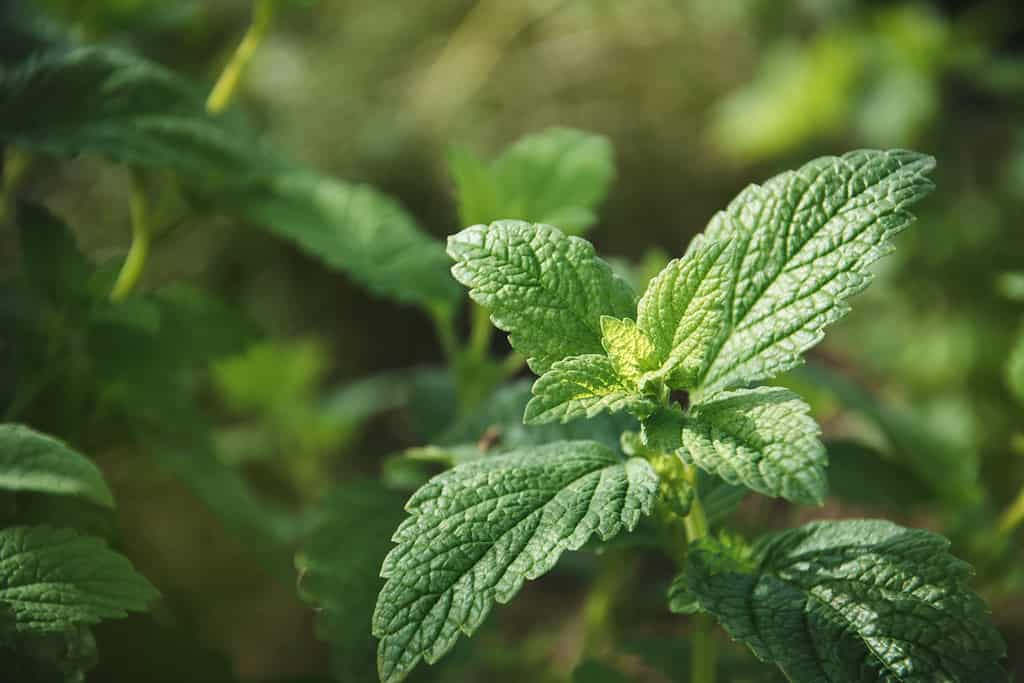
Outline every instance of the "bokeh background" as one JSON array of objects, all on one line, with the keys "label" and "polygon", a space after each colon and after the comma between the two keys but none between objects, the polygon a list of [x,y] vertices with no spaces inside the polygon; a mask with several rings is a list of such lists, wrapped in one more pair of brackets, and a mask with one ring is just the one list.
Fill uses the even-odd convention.
[{"label": "bokeh background", "polygon": [[[877,264],[877,279],[813,353],[810,366],[782,380],[809,396],[829,439],[853,439],[885,453],[908,477],[852,502],[833,497],[823,510],[800,511],[765,499],[747,499],[736,515],[741,530],[826,516],[878,515],[943,532],[953,540],[953,551],[979,567],[978,589],[989,600],[1017,671],[1024,670],[1024,559],[1019,536],[994,531],[1024,483],[1024,344],[1024,12],[1019,2],[855,2],[851,0],[643,0],[282,1],[276,21],[246,75],[235,107],[281,152],[340,179],[371,184],[398,199],[438,240],[460,228],[446,158],[454,142],[490,157],[519,136],[553,126],[570,126],[606,135],[615,147],[616,178],[590,237],[600,252],[649,273],[674,255],[744,186],[819,156],[861,147],[907,147],[935,155],[937,190],[915,210],[920,220],[896,241],[896,253]],[[145,273],[144,288],[183,280],[210,289],[255,321],[271,341],[216,366],[202,394],[225,458],[273,495],[280,477],[289,478],[291,498],[314,500],[322,493],[324,471],[340,482],[378,474],[385,456],[418,443],[400,409],[368,421],[340,422],[324,417],[323,398],[360,377],[442,363],[442,352],[426,315],[375,296],[287,243],[236,219],[190,216],[159,244]],[[293,576],[273,574],[180,485],[110,439],[97,454],[121,502],[120,532],[129,555],[166,595],[162,613],[100,628],[101,663],[88,680],[328,680],[330,649],[315,638],[313,612],[296,597]],[[449,681],[566,681],[592,639],[623,643],[622,633],[644,634],[626,656],[664,662],[659,675],[638,664],[634,680],[685,680],[682,628],[660,607],[665,575],[657,561],[630,563],[611,604],[595,606],[585,591],[594,561],[573,557],[510,606],[497,610],[475,644],[461,647],[435,675]],[[211,85],[250,20],[251,3],[228,0],[41,0],[6,8],[10,39],[0,52],[12,54],[39,37],[119,45]],[[96,159],[35,165],[25,190],[69,221],[83,250],[99,260],[124,254],[129,234],[126,171]],[[838,459],[841,475],[855,480],[867,465]],[[0,256],[10,269],[18,258],[11,239],[3,238]]]}]

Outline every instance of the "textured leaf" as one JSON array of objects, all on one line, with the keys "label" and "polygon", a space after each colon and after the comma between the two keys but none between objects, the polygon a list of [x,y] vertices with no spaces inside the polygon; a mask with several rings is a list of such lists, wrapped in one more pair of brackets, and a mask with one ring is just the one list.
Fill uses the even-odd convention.
[{"label": "textured leaf", "polygon": [[530,368],[539,376],[555,362],[574,355],[602,354],[600,319],[603,315],[622,317],[633,314],[634,296],[628,285],[614,274],[609,265],[597,257],[591,244],[580,238],[567,236],[549,225],[533,225],[519,221],[498,221],[488,226],[474,225],[448,238],[448,253],[457,263],[452,269],[455,278],[470,289],[470,297],[490,310],[495,326],[508,332],[511,345],[526,357]]},{"label": "textured leaf", "polygon": [[733,638],[748,645],[760,659],[775,663],[795,683],[866,681],[1008,681],[1007,674],[996,664],[1006,648],[989,621],[984,603],[969,590],[970,566],[948,554],[948,540],[927,531],[906,529],[879,519],[817,523],[765,537],[755,548],[754,567],[748,572],[726,567],[700,545],[692,547],[686,571],[689,585],[703,609],[716,617]]},{"label": "textured leaf", "polygon": [[819,428],[808,414],[809,407],[793,393],[784,389],[764,387],[755,389],[721,393],[712,401],[695,406],[691,417],[685,418],[682,423],[680,456],[731,484],[740,484],[769,496],[779,496],[798,503],[822,503],[826,489],[826,453],[818,438]]},{"label": "textured leaf", "polygon": [[650,411],[654,405],[636,394],[634,390],[623,385],[608,356],[593,354],[566,358],[553,364],[533,385],[534,398],[527,405],[523,419],[528,424],[539,424],[556,421],[567,422],[581,417],[590,418],[604,411],[615,412],[629,409]]},{"label": "textured leaf", "polygon": [[92,625],[104,619],[124,617],[130,612],[145,610],[159,595],[145,578],[135,572],[128,560],[111,550],[99,539],[81,535],[70,529],[16,526],[0,530],[0,602],[10,607],[18,631],[60,631],[74,625]]},{"label": "textured leaf", "polygon": [[57,439],[40,433],[22,425],[2,424],[0,428],[0,488],[16,491],[31,491],[52,494],[77,496],[101,506],[113,508],[114,502],[112,494],[99,471],[93,463]]},{"label": "textured leaf", "polygon": [[568,234],[581,234],[597,220],[593,210],[604,197],[614,174],[612,147],[606,138],[572,129],[552,128],[520,139],[509,147],[490,165],[485,164],[467,150],[457,148],[449,158],[455,182],[461,221],[466,225],[489,223],[500,219],[519,218],[530,222],[555,225]]},{"label": "textured leaf", "polygon": [[213,179],[235,181],[257,168],[275,165],[248,132],[206,112],[204,93],[172,72],[152,62],[109,48],[89,47],[50,53],[0,73],[0,140],[27,149],[60,156],[93,153],[133,165],[175,169],[186,181],[200,185]]},{"label": "textured leaf", "polygon": [[736,286],[731,293],[727,335],[714,354],[702,385],[706,393],[769,378],[800,363],[802,353],[822,339],[824,327],[843,316],[849,310],[845,300],[870,283],[869,265],[892,250],[889,240],[913,221],[907,208],[928,193],[933,185],[925,176],[935,165],[931,157],[907,151],[881,151],[861,150],[838,157],[824,157],[758,185],[748,186],[725,210],[715,215],[704,234],[710,241],[731,241],[737,272]]},{"label": "textured leaf", "polygon": [[619,319],[607,316],[601,317],[602,343],[615,372],[622,380],[635,390],[644,390],[647,373],[657,369],[659,360],[657,352],[651,339],[630,319]]},{"label": "textured leaf", "polygon": [[317,608],[317,635],[330,643],[334,675],[340,681],[369,681],[374,679],[376,671],[376,644],[370,632],[375,596],[383,582],[378,576],[381,563],[391,547],[389,534],[403,518],[403,498],[372,481],[349,482],[328,494],[317,505],[315,514],[319,519],[295,562],[300,574],[299,589],[302,597]]},{"label": "textured leaf", "polygon": [[659,373],[672,388],[692,388],[706,370],[710,357],[722,335],[726,321],[726,304],[732,281],[732,252],[727,241],[710,243],[700,238],[684,258],[672,260],[650,283],[638,305],[637,326],[652,340],[660,369]]},{"label": "textured leaf", "polygon": [[459,297],[458,287],[447,274],[448,261],[440,242],[421,230],[414,220],[396,201],[368,186],[348,184],[309,172],[296,171],[281,173],[251,185],[230,199],[236,211],[250,220],[295,243],[330,266],[341,269],[359,283],[377,294],[403,302],[433,307],[450,307]]},{"label": "textured leaf", "polygon": [[623,530],[632,530],[653,505],[658,481],[649,464],[641,459],[622,460],[610,450],[593,442],[562,442],[501,456],[483,458],[437,476],[413,495],[406,507],[412,513],[393,536],[397,545],[386,558],[381,573],[388,580],[377,602],[373,632],[381,640],[378,657],[380,677],[385,682],[402,680],[422,658],[433,664],[454,645],[459,633],[472,634],[484,620],[493,602],[506,603],[517,593],[525,580],[538,578],[553,567],[563,551],[580,549],[594,533],[606,541]]}]

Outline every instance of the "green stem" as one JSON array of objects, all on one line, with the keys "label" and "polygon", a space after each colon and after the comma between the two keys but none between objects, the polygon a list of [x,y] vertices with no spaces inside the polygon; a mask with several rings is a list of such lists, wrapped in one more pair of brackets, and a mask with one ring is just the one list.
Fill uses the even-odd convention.
[{"label": "green stem", "polygon": [[493,329],[488,311],[483,307],[477,304],[473,304],[472,329],[471,327],[469,346],[471,352],[478,358],[484,358],[488,355]]},{"label": "green stem", "polygon": [[449,309],[438,306],[432,306],[429,310],[430,316],[434,324],[436,334],[441,344],[442,349],[449,364],[454,363],[459,353],[459,345],[457,337],[455,333],[453,316]]},{"label": "green stem", "polygon": [[31,163],[31,156],[26,152],[13,147],[8,147],[3,162],[2,186],[0,186],[0,225],[4,224],[10,215],[15,193]]},{"label": "green stem", "polygon": [[111,301],[120,301],[127,297],[135,287],[142,273],[149,252],[150,238],[148,197],[145,188],[138,175],[133,175],[132,190],[130,201],[130,207],[132,234],[132,241],[128,254],[115,283],[110,295]]},{"label": "green stem", "polygon": [[[714,624],[707,615],[699,614],[693,617],[694,630],[692,638],[691,683],[714,683],[717,652],[717,645],[713,636]],[[695,493],[689,513],[684,519],[684,526],[688,543],[705,538],[708,533],[708,524],[699,496]],[[686,477],[696,493],[697,481],[697,469],[692,465],[686,465],[684,470]]]},{"label": "green stem", "polygon": [[1003,536],[1009,536],[1024,520],[1024,488],[1001,515],[998,524],[998,533]]},{"label": "green stem", "polygon": [[269,30],[274,15],[274,0],[257,0],[253,10],[253,17],[249,27],[210,93],[206,104],[208,112],[218,114],[226,108],[235,92],[245,70]]}]

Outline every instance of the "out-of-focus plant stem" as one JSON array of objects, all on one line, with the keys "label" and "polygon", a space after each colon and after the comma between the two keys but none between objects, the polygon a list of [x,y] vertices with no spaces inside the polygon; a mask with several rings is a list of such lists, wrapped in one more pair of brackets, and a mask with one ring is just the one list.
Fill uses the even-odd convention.
[{"label": "out-of-focus plant stem", "polygon": [[132,242],[127,256],[110,295],[112,301],[122,301],[133,290],[141,276],[148,256],[150,240],[149,211],[149,203],[146,189],[138,173],[132,175],[132,191],[130,201],[130,207],[132,234]]},{"label": "out-of-focus plant stem", "polygon": [[208,111],[214,114],[220,113],[228,106],[249,63],[270,29],[273,18],[275,0],[257,0],[254,6],[252,22],[243,37],[210,93],[206,105]]},{"label": "out-of-focus plant stem", "polygon": [[[714,683],[717,652],[717,645],[713,636],[714,624],[706,614],[695,614],[693,618],[694,630],[692,636],[691,682],[696,683]],[[684,519],[687,543],[691,543],[707,536],[708,528],[706,517],[699,497],[695,492],[689,513]],[[697,487],[697,471],[693,465],[685,465],[686,476],[696,493]]]},{"label": "out-of-focus plant stem", "polygon": [[1024,520],[1024,488],[1014,500],[1007,508],[1000,517],[997,528],[1000,535],[1005,536],[1009,536]]}]

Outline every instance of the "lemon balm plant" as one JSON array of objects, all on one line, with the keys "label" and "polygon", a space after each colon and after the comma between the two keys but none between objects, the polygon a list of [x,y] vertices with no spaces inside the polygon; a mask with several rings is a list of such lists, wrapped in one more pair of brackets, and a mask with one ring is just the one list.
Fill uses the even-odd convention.
[{"label": "lemon balm plant", "polygon": [[862,151],[821,159],[746,189],[693,241],[684,257],[671,261],[638,297],[587,242],[549,225],[507,220],[467,228],[448,239],[454,274],[538,376],[523,418],[529,424],[591,419],[603,412],[628,412],[640,430],[623,432],[621,452],[592,440],[559,441],[463,462],[432,479],[412,495],[380,574],[386,579],[373,619],[381,681],[401,681],[422,661],[433,663],[481,625],[494,604],[510,601],[525,583],[550,571],[563,552],[632,532],[648,516],[662,529],[663,549],[679,566],[667,598],[671,611],[693,616],[692,681],[706,683],[715,677],[714,649],[705,637],[713,621],[792,681],[1003,681],[1005,645],[988,620],[985,604],[969,589],[970,567],[948,553],[948,541],[932,532],[905,528],[884,520],[821,521],[747,542],[710,533],[702,498],[716,480],[801,504],[821,504],[826,492],[826,454],[808,407],[797,394],[764,383],[801,363],[801,357],[848,308],[847,299],[870,283],[869,265],[891,249],[890,240],[913,220],[907,208],[930,192],[931,157],[907,151]]}]

